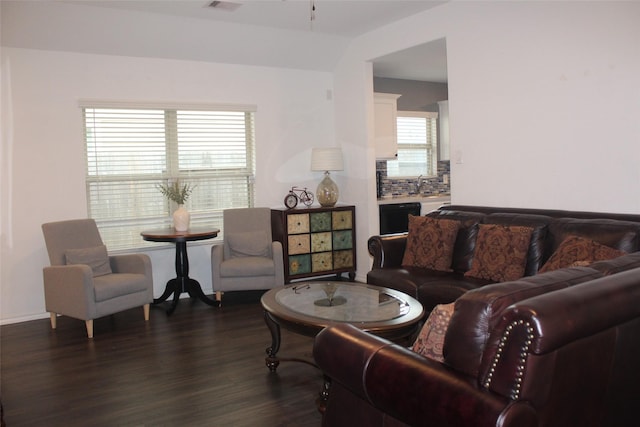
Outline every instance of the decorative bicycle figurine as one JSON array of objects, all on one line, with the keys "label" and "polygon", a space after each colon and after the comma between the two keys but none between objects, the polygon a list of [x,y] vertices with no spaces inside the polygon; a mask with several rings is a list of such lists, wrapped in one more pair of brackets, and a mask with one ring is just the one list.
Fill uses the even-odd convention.
[{"label": "decorative bicycle figurine", "polygon": [[291,188],[291,189],[284,199],[284,204],[288,209],[292,209],[296,207],[299,202],[301,202],[307,206],[311,206],[314,201],[314,197],[313,193],[309,192],[305,186],[304,190],[295,186]]}]

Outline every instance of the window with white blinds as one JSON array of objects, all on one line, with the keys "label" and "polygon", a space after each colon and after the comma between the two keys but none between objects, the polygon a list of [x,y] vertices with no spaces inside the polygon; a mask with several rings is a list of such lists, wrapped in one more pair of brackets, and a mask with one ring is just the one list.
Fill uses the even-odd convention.
[{"label": "window with white blinds", "polygon": [[397,160],[387,160],[387,177],[400,177],[433,176],[437,175],[437,113],[427,112],[414,112],[398,111],[397,116]]},{"label": "window with white blinds", "polygon": [[96,220],[103,239],[109,250],[137,248],[152,244],[141,240],[140,231],[171,226],[171,213],[178,207],[161,194],[157,184],[177,181],[191,184],[195,189],[184,206],[190,211],[192,225],[209,225],[222,229],[222,210],[229,208],[253,207],[254,203],[255,158],[254,153],[254,121],[255,107],[228,107],[176,106],[166,107],[150,106],[138,107],[87,102],[81,105],[84,117],[84,129],[87,165],[86,186],[89,216]]}]

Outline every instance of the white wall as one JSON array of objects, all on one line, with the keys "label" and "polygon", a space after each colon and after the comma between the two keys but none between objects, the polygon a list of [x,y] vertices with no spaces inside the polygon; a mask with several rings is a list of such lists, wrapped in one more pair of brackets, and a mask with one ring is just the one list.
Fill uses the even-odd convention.
[{"label": "white wall", "polygon": [[[352,196],[359,202],[358,249],[359,271],[369,260],[364,237],[377,233],[378,223],[374,186],[375,164],[371,159],[371,101],[366,93],[371,77],[365,62],[396,51],[446,37],[448,62],[452,185],[452,203],[497,206],[526,207],[640,213],[640,26],[640,2],[484,2],[452,2],[364,35],[353,42],[335,71],[337,140],[350,145],[353,158],[368,159],[355,171],[349,171],[349,185]],[[456,153],[462,156],[462,163],[456,163]]]},{"label": "white wall", "polygon": [[[327,91],[333,90],[331,73],[174,60],[124,57],[23,49],[5,48],[2,52],[2,192],[1,209],[2,253],[0,318],[3,322],[27,319],[44,315],[42,269],[48,262],[40,225],[45,222],[87,216],[84,182],[85,166],[79,99],[125,100],[257,104],[256,127],[257,153],[256,205],[261,206],[281,206],[284,196],[292,185],[316,186],[322,174],[310,172],[310,147],[334,145],[333,101],[327,99]],[[190,276],[200,281],[206,293],[211,293],[210,246],[189,246]],[[167,280],[175,276],[173,249],[148,251],[154,267],[154,294],[159,297]],[[336,181],[340,184],[342,174],[336,173]]]},{"label": "white wall", "polygon": [[[21,319],[44,314],[41,268],[48,263],[40,230],[41,222],[86,215],[82,145],[77,98],[89,98],[258,104],[258,204],[280,205],[288,186],[296,184],[314,187],[320,176],[307,171],[311,146],[342,145],[345,155],[345,172],[336,173],[342,200],[357,205],[358,279],[362,279],[371,265],[365,241],[378,230],[374,156],[371,138],[373,127],[371,66],[366,61],[392,52],[447,37],[452,167],[453,203],[640,213],[640,101],[640,2],[474,2],[454,1],[354,39],[332,73],[183,61],[11,49],[2,50],[2,103],[1,238],[1,320]],[[157,296],[173,271],[173,251],[152,251]],[[190,250],[191,274],[210,290],[207,245]],[[47,19],[41,18],[35,28],[46,34]],[[333,88],[333,101],[327,101],[327,90]],[[456,152],[462,153],[463,163],[456,164]]]}]

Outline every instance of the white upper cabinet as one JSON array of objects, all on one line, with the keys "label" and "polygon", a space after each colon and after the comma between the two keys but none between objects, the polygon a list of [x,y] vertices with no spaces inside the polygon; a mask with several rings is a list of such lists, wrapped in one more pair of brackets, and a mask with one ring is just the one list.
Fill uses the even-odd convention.
[{"label": "white upper cabinet", "polygon": [[402,95],[383,93],[374,93],[375,131],[375,151],[377,159],[397,159],[397,99]]},{"label": "white upper cabinet", "polygon": [[448,100],[438,102],[439,110],[439,139],[438,143],[440,148],[440,160],[450,160],[449,126],[449,111]]}]

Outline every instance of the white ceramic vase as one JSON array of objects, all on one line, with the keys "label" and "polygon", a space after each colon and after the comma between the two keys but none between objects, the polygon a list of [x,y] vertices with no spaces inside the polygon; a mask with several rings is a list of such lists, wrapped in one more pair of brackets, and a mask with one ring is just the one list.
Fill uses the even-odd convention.
[{"label": "white ceramic vase", "polygon": [[189,229],[190,218],[190,214],[186,208],[182,205],[179,205],[178,209],[175,210],[173,214],[173,221],[174,229],[179,232],[183,232]]}]

